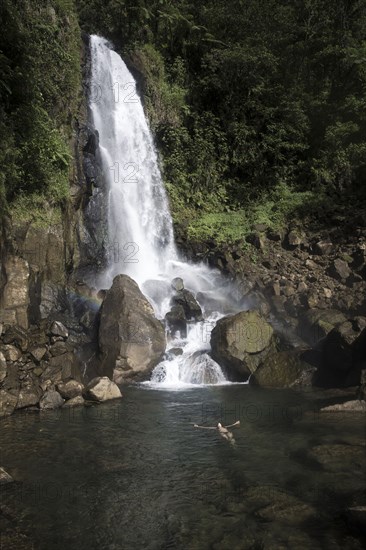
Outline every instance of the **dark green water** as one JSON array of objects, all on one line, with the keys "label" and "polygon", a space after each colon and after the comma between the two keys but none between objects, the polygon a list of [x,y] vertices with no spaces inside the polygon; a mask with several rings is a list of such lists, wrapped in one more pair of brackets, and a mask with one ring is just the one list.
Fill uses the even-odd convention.
[{"label": "dark green water", "polygon": [[[0,524],[3,530],[1,550],[28,548],[39,550],[73,549],[77,550],[158,549],[226,550],[245,549],[362,549],[365,541],[350,532],[342,511],[346,506],[365,498],[365,418],[360,415],[320,415],[317,411],[320,403],[325,402],[321,394],[301,394],[289,391],[266,391],[244,386],[225,386],[176,392],[160,391],[135,387],[126,388],[124,399],[90,408],[14,415],[1,422],[1,464],[17,481],[2,488]],[[215,432],[194,429],[190,423],[231,423],[239,418],[242,427],[235,431],[236,447],[231,446]]]}]

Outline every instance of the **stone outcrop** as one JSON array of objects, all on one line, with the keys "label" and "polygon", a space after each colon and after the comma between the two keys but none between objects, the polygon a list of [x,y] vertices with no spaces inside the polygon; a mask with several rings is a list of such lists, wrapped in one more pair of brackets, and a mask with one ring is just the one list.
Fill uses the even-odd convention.
[{"label": "stone outcrop", "polygon": [[211,334],[211,340],[212,356],[215,361],[225,368],[229,376],[234,379],[241,378],[246,378],[251,374],[255,372],[269,354],[275,350],[275,344],[273,334],[273,329],[260,314],[255,311],[247,311],[223,318],[218,321]]},{"label": "stone outcrop", "polygon": [[[7,326],[0,337],[0,417],[10,415],[17,409],[33,408],[37,407],[44,410],[51,409],[62,405],[65,399],[70,399],[80,395],[84,388],[82,381],[81,364],[75,352],[75,344],[68,328],[60,321],[54,321],[50,323],[42,322],[40,326],[25,331],[19,326]],[[57,386],[60,392],[55,391]]]},{"label": "stone outcrop", "polygon": [[87,398],[93,400],[101,402],[118,398],[122,397],[120,390],[116,384],[107,377],[97,377],[90,382],[86,388],[85,394]]},{"label": "stone outcrop", "polygon": [[84,385],[76,380],[70,379],[68,381],[59,383],[57,386],[57,391],[59,392],[63,399],[69,400],[81,395],[84,390]]},{"label": "stone outcrop", "polygon": [[59,408],[64,404],[64,400],[58,392],[53,390],[47,390],[42,397],[39,403],[39,408],[42,410],[51,410]]},{"label": "stone outcrop", "polygon": [[137,284],[128,275],[118,275],[114,280],[111,288],[107,293],[101,308],[99,335],[99,343],[101,355],[101,374],[109,376],[118,384],[125,382],[146,378],[162,357],[166,346],[165,332],[162,323],[155,318],[152,306],[141,292]]},{"label": "stone outcrop", "polygon": [[[266,357],[262,365],[255,371],[253,381],[262,387],[281,388],[290,388],[288,387],[311,385],[313,370],[310,366],[303,362],[298,352],[283,351],[281,352],[273,353]],[[310,371],[310,376],[305,375]]]}]

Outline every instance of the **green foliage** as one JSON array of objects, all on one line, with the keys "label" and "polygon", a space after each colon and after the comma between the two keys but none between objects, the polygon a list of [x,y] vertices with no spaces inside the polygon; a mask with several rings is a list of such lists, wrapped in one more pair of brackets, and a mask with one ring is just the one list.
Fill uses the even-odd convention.
[{"label": "green foliage", "polygon": [[[7,208],[6,204],[16,202],[30,209],[33,201],[35,212],[41,211],[36,200],[37,196],[51,205],[60,205],[68,195],[70,164],[71,159],[70,142],[72,135],[72,121],[78,106],[80,85],[80,32],[73,2],[69,0],[45,0],[38,2],[31,0],[5,0],[1,3],[0,15],[6,29],[0,39],[0,125],[0,137],[2,144],[0,160],[3,169],[0,175],[0,192],[3,213]],[[22,209],[17,207],[12,212],[21,213]]]},{"label": "green foliage", "polygon": [[319,207],[323,197],[317,193],[310,191],[301,192],[295,191],[282,182],[270,191],[266,191],[254,201],[248,203],[245,209],[231,212],[207,213],[197,216],[189,223],[187,233],[189,238],[196,240],[203,240],[211,238],[224,243],[242,241],[252,230],[256,224],[263,224],[270,229],[281,229],[291,220],[295,217],[306,214]]},{"label": "green foliage", "polygon": [[238,217],[229,211],[246,212],[246,218],[262,219],[269,224],[280,224],[289,211],[305,216],[306,207],[296,208],[296,201],[302,202],[312,197],[328,195],[327,201],[349,202],[366,175],[366,108],[365,99],[366,77],[366,0],[310,0],[218,0],[192,3],[187,0],[138,0],[78,0],[82,24],[88,30],[107,34],[122,52],[139,52],[142,71],[146,78],[144,93],[147,111],[162,157],[162,165],[175,221],[196,219],[190,231],[220,232],[224,219],[230,216],[240,224]]}]

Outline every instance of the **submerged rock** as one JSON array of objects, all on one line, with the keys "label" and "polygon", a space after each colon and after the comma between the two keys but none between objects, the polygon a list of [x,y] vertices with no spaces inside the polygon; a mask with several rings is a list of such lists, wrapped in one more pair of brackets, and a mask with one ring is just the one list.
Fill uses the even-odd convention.
[{"label": "submerged rock", "polygon": [[171,281],[171,285],[174,290],[178,291],[182,291],[184,288],[184,283],[182,278],[178,277],[176,277]]},{"label": "submerged rock", "polygon": [[86,395],[89,399],[102,402],[105,401],[122,397],[120,390],[116,384],[107,377],[97,377],[92,380],[88,385],[86,389]]},{"label": "submerged rock", "polygon": [[270,353],[275,351],[275,344],[273,334],[273,329],[260,314],[255,311],[247,311],[220,319],[216,324],[211,334],[212,358],[220,365],[225,367],[229,373],[238,376],[247,377],[254,372]]},{"label": "submerged rock", "polygon": [[85,402],[84,398],[80,395],[77,396],[72,398],[66,401],[63,406],[65,408],[78,406],[82,406],[86,403]]},{"label": "submerged rock", "polygon": [[4,468],[0,467],[0,485],[3,485],[14,481],[12,477],[6,472]]},{"label": "submerged rock", "polygon": [[99,344],[101,352],[101,373],[108,376],[118,383],[139,379],[147,377],[162,358],[166,345],[165,331],[162,323],[155,318],[152,306],[141,292],[136,282],[126,275],[118,275],[115,279],[102,304],[101,311],[99,334]]},{"label": "submerged rock", "polygon": [[338,404],[333,405],[321,408],[320,411],[323,412],[355,412],[359,413],[366,412],[366,402],[362,400],[352,400],[344,403]]}]

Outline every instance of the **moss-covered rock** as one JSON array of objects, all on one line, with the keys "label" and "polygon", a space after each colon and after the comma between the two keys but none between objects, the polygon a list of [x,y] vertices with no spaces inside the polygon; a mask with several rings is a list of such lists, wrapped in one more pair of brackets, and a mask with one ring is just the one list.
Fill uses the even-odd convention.
[{"label": "moss-covered rock", "polygon": [[299,358],[298,353],[289,351],[282,351],[268,356],[260,367],[255,371],[254,378],[255,382],[261,386],[265,387],[280,388],[284,388],[291,387],[297,384],[303,385],[312,381],[302,375],[311,368]]}]

